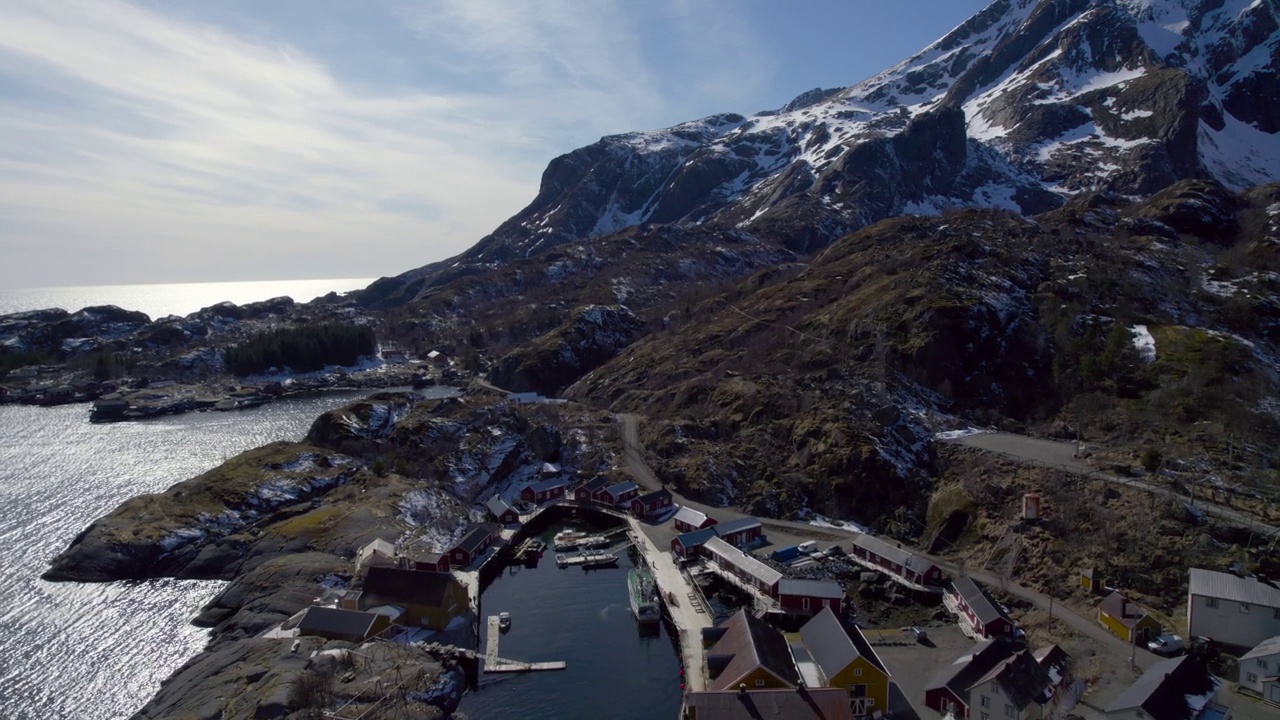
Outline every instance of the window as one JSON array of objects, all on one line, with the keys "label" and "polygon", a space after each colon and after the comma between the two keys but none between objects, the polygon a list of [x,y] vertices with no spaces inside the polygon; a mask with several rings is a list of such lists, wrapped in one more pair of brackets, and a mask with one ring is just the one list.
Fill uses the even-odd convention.
[{"label": "window", "polygon": [[1259,677],[1254,673],[1248,672],[1246,674],[1246,683],[1256,683]]},{"label": "window", "polygon": [[994,685],[993,683],[992,690],[992,694],[995,695],[999,695],[1000,691],[1000,689],[999,685]]},{"label": "window", "polygon": [[806,610],[810,608],[810,599],[806,597],[807,598],[803,598],[802,603],[802,608]]},{"label": "window", "polygon": [[766,682],[762,679],[757,679],[755,682],[755,686],[758,687],[764,687],[765,683]]},{"label": "window", "polygon": [[1280,608],[1275,608],[1273,612],[1273,619],[1275,619],[1280,620]]},{"label": "window", "polygon": [[1218,608],[1218,598],[1214,597],[1206,597],[1206,607],[1211,608]]},{"label": "window", "polygon": [[1006,704],[1005,709],[1005,713],[1006,717],[1012,718],[1016,718],[1017,714],[1014,706]]},{"label": "window", "polygon": [[1265,659],[1258,659],[1257,664],[1258,668],[1262,670],[1269,670],[1269,661]]},{"label": "window", "polygon": [[980,697],[980,706],[984,708],[990,708],[990,698],[985,696]]},{"label": "window", "polygon": [[858,677],[862,675],[862,668],[855,668],[853,673],[855,677]]},{"label": "window", "polygon": [[990,714],[986,712],[982,712],[984,713],[981,713],[981,720],[990,720]]},{"label": "window", "polygon": [[1244,613],[1249,613],[1252,607],[1247,603],[1242,602],[1239,606],[1239,612]]}]

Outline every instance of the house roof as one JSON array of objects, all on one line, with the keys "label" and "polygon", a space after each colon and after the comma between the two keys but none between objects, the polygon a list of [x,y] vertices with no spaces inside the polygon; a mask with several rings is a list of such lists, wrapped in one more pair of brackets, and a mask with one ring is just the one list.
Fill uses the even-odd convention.
[{"label": "house roof", "polygon": [[1105,710],[1109,713],[1139,707],[1152,717],[1161,720],[1193,720],[1204,703],[1218,688],[1222,682],[1211,675],[1204,664],[1193,656],[1184,656],[1155,663],[1132,685]]},{"label": "house roof", "polygon": [[688,506],[682,506],[677,512],[674,518],[674,522],[681,522],[689,524],[695,527],[699,527],[708,520],[708,516],[701,512]]},{"label": "house roof", "polygon": [[963,576],[953,582],[956,592],[960,595],[982,623],[987,624],[1003,618],[1013,625],[1012,620],[996,601],[992,598],[982,586],[968,576]]},{"label": "house roof", "polygon": [[1101,612],[1117,620],[1127,628],[1131,629],[1142,619],[1150,614],[1139,605],[1129,600],[1119,591],[1113,591],[1097,606]]},{"label": "house roof", "polygon": [[639,486],[634,481],[625,481],[623,482],[612,485],[605,489],[605,492],[616,497],[630,491],[638,490]]},{"label": "house roof", "polygon": [[656,504],[664,500],[672,497],[671,492],[664,488],[660,490],[641,495],[633,500],[633,502],[638,501],[645,505],[649,505]]},{"label": "house roof", "polygon": [[888,677],[889,673],[859,629],[846,619],[837,614],[828,606],[803,625],[799,631],[805,645],[814,661],[828,679],[833,678],[858,658],[863,657]]},{"label": "house roof", "polygon": [[927,686],[925,691],[946,688],[967,704],[969,697],[969,689],[1015,652],[1017,648],[1011,640],[1002,636],[987,640],[977,645],[968,653],[958,658],[946,668]]},{"label": "house roof", "polygon": [[1263,641],[1253,648],[1240,658],[1240,661],[1280,654],[1280,636],[1276,636]]},{"label": "house roof", "polygon": [[364,582],[362,601],[367,605],[413,605],[435,607],[442,607],[450,587],[459,583],[451,574],[382,567],[374,567],[369,570]]},{"label": "house roof", "polygon": [[1041,704],[1046,703],[1051,694],[1051,689],[1058,684],[1050,676],[1046,668],[1040,664],[1032,653],[1024,649],[1010,655],[998,663],[985,674],[970,684],[970,689],[994,680],[999,684],[1010,704],[1021,710],[1034,703]]},{"label": "house roof", "polygon": [[488,541],[495,529],[493,525],[485,523],[481,523],[472,526],[454,548],[461,549],[472,555],[476,554]]},{"label": "house roof", "polygon": [[588,481],[578,488],[593,493],[611,483],[611,479],[603,475],[597,475],[597,476]]},{"label": "house roof", "polygon": [[500,517],[504,513],[509,511],[514,512],[514,508],[500,495],[496,494],[486,502],[487,509],[496,517]]},{"label": "house roof", "polygon": [[687,549],[703,545],[709,540],[717,537],[714,527],[690,532],[677,536],[676,540]]},{"label": "house roof", "polygon": [[707,654],[709,665],[713,657],[726,658],[727,662],[719,674],[710,683],[710,690],[736,689],[739,680],[758,667],[762,667],[793,687],[799,684],[800,677],[791,655],[786,639],[781,632],[753,616],[745,610],[741,610],[723,623],[724,632],[717,642],[708,649]]},{"label": "house roof", "polygon": [[782,578],[779,582],[779,595],[788,595],[835,599],[844,599],[844,591],[838,582],[827,580],[814,580],[787,578]]},{"label": "house roof", "polygon": [[359,560],[363,561],[375,554],[383,555],[389,558],[394,558],[396,553],[395,546],[391,543],[385,540],[379,539],[375,539],[359,549],[357,556]]},{"label": "house roof", "polygon": [[1232,574],[1197,568],[1190,569],[1189,594],[1213,597],[1267,607],[1280,608],[1280,587],[1254,578],[1242,578]]},{"label": "house roof", "polygon": [[841,688],[801,688],[795,689],[755,690],[744,693],[733,691],[717,691],[692,692],[685,695],[685,705],[694,711],[698,720],[756,720],[760,718],[787,718],[791,720],[852,720],[853,716],[849,704],[847,691]]},{"label": "house roof", "polygon": [[728,534],[762,527],[761,522],[757,519],[753,517],[743,517],[737,519],[716,525],[717,534],[722,536]]},{"label": "house roof", "polygon": [[723,559],[728,563],[741,570],[751,577],[760,581],[764,584],[771,586],[782,579],[782,574],[753,556],[742,552],[718,537],[707,539],[704,545],[705,551]]},{"label": "house roof", "polygon": [[303,633],[332,634],[354,637],[367,638],[372,631],[375,622],[380,616],[376,613],[312,606],[305,610],[296,627]]},{"label": "house roof", "polygon": [[531,483],[525,487],[531,490],[535,493],[544,492],[563,487],[567,485],[567,480],[562,477],[545,480],[535,483]]},{"label": "house roof", "polygon": [[878,556],[896,563],[901,566],[922,574],[934,567],[933,563],[900,547],[865,533],[861,533],[854,536],[850,544],[861,547]]}]

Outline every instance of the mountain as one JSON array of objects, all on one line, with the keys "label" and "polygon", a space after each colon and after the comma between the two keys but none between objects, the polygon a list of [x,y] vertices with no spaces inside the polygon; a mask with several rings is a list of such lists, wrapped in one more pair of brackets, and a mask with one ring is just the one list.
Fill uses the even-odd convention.
[{"label": "mountain", "polygon": [[718,115],[660,130],[611,136],[552,160],[533,202],[457,259],[465,266],[480,267],[533,255],[560,244],[645,224],[717,224],[774,240],[794,252],[811,253],[851,230],[901,214],[934,214],[952,207],[991,207],[1034,215],[1091,189],[1145,196],[1181,179],[1213,179],[1235,190],[1280,179],[1279,4],[1272,0],[998,0],[933,44],[891,69],[848,88],[808,91],[775,112]]}]

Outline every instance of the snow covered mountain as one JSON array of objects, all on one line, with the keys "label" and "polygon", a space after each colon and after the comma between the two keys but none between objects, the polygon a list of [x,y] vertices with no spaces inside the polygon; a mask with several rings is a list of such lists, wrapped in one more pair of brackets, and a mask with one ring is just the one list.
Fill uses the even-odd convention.
[{"label": "snow covered mountain", "polygon": [[1027,214],[1045,211],[1086,190],[1113,190],[1123,194],[1147,195],[1183,178],[1213,179],[1235,190],[1280,179],[1280,2],[1276,0],[998,0],[941,39],[897,66],[849,88],[809,91],[782,108],[749,116],[719,115],[656,131],[611,136],[552,160],[535,201],[462,256],[463,264],[484,266],[533,255],[552,246],[646,224],[712,224],[739,229],[803,253],[822,247],[841,234],[893,215],[934,213],[957,206],[1003,207]]}]

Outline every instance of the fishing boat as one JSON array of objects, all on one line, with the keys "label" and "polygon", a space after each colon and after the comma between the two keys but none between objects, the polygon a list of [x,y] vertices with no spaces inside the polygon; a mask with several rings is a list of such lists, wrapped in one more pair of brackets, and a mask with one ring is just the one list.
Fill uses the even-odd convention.
[{"label": "fishing boat", "polygon": [[499,621],[498,626],[500,631],[505,632],[511,627],[511,617],[509,612],[504,611],[499,613]]},{"label": "fishing boat", "polygon": [[614,567],[617,565],[617,556],[611,553],[589,553],[584,555],[584,559],[581,564],[584,570],[597,569],[597,568]]},{"label": "fishing boat", "polygon": [[641,624],[656,623],[660,620],[660,607],[657,588],[652,575],[646,567],[634,567],[628,574],[628,590],[630,605],[634,615]]}]

